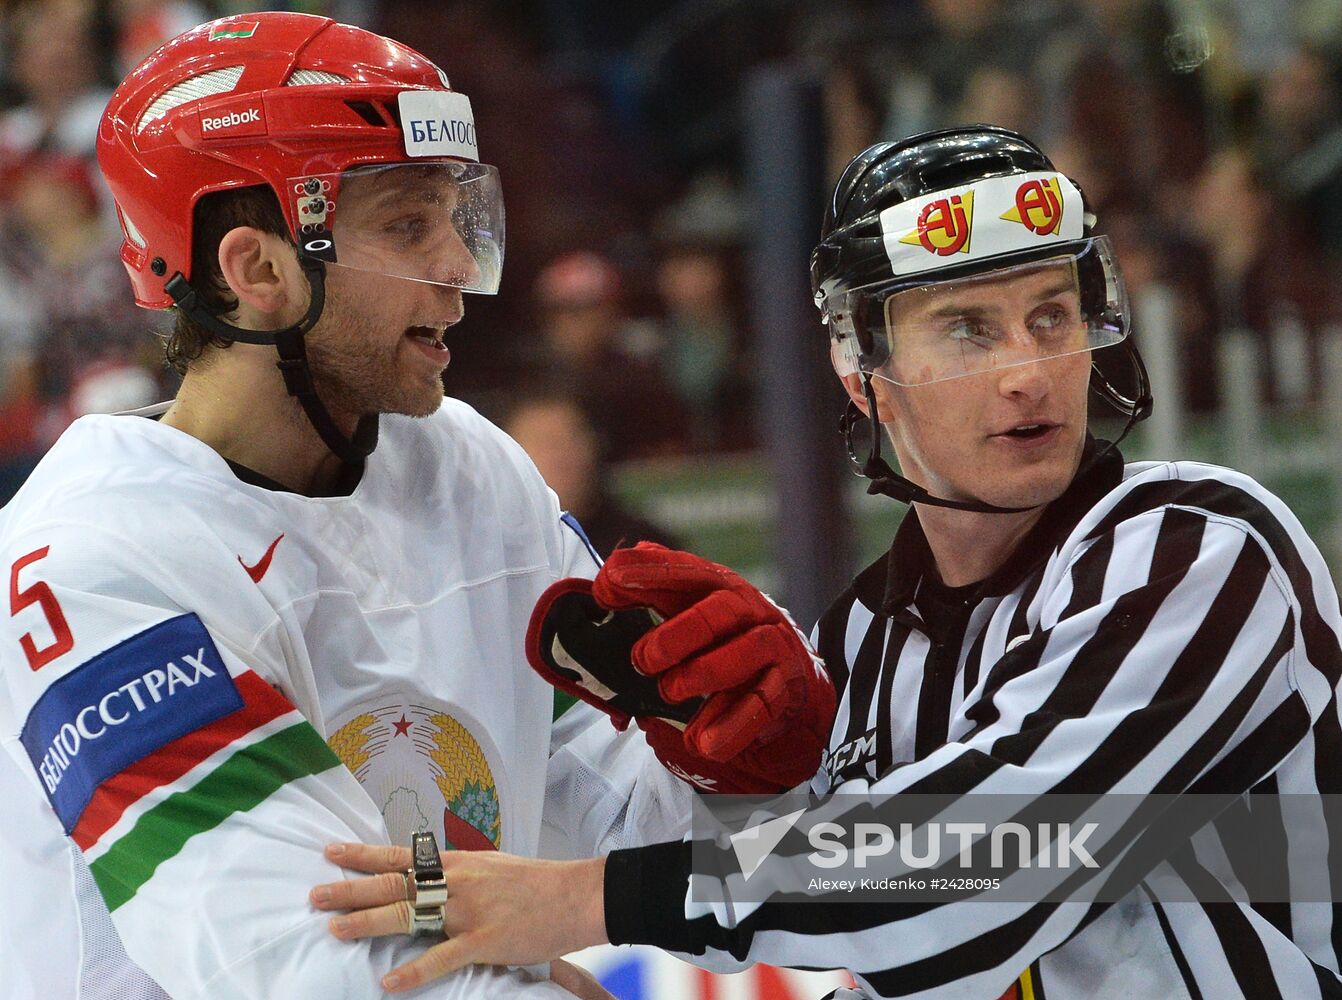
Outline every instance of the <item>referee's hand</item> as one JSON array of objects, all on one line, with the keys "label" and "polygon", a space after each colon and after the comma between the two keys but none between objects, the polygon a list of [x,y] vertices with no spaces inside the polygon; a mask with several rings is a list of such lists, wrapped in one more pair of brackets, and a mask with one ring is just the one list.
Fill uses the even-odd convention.
[{"label": "referee's hand", "polygon": [[[449,896],[444,908],[444,931],[448,936],[411,961],[388,972],[381,984],[389,993],[410,990],[472,964],[497,965],[530,965],[546,962],[593,945],[607,943],[603,910],[604,859],[563,862],[523,858],[491,851],[451,851],[440,854]],[[411,866],[410,848],[388,845],[334,844],[325,849],[327,858],[342,867],[368,876],[316,886],[310,893],[311,903],[321,911],[344,911],[330,920],[330,931],[338,938],[350,940],[409,933],[411,910],[402,873]],[[567,988],[581,983],[561,968],[558,982]]]}]

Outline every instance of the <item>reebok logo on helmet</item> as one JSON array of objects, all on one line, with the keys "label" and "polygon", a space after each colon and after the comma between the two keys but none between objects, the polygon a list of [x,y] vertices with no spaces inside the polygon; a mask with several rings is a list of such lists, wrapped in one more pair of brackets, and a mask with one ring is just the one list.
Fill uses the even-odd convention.
[{"label": "reebok logo on helmet", "polygon": [[202,135],[223,130],[229,130],[230,134],[241,135],[263,134],[267,131],[260,107],[254,107],[237,112],[230,112],[224,115],[212,116],[202,115],[200,119]]}]

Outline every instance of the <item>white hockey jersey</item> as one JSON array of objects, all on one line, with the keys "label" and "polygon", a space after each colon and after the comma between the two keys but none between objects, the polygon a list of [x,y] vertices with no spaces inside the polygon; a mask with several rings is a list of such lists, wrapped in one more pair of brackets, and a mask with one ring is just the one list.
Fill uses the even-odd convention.
[{"label": "white hockey jersey", "polygon": [[[519,447],[464,404],[449,399],[431,419],[382,418],[380,442],[351,496],[311,498],[242,482],[212,448],[173,428],[135,416],[86,416],[68,430],[0,517],[0,561],[9,579],[10,605],[0,630],[1,789],[24,799],[0,828],[0,855],[20,868],[0,883],[0,939],[19,946],[0,963],[0,997],[152,996],[133,967],[117,970],[118,947],[176,998],[380,997],[379,977],[426,945],[401,937],[358,943],[337,942],[305,898],[312,885],[342,877],[320,852],[332,841],[407,842],[410,831],[428,828],[451,847],[579,857],[684,833],[688,791],[663,771],[637,733],[616,734],[603,715],[577,705],[552,726],[553,692],[525,664],[522,639],[534,600],[557,577],[594,573],[595,557]],[[433,997],[569,996],[523,972],[476,967],[423,990]]]}]

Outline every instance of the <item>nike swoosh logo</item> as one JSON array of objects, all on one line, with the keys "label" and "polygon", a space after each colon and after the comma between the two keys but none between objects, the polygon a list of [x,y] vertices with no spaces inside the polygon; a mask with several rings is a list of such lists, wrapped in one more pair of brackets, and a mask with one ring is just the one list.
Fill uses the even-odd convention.
[{"label": "nike swoosh logo", "polygon": [[242,557],[238,555],[238,560],[240,564],[248,574],[255,584],[259,584],[269,569],[275,549],[284,536],[283,532],[272,542],[262,557],[254,566],[249,566],[243,562]]}]

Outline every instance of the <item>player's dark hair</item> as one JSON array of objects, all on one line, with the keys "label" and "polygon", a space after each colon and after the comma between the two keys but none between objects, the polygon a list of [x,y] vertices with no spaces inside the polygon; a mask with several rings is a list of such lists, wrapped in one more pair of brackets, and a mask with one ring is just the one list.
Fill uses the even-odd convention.
[{"label": "player's dark hair", "polygon": [[[203,306],[216,316],[227,316],[237,308],[238,302],[227,285],[219,265],[218,252],[223,237],[231,230],[240,227],[251,227],[293,242],[275,194],[268,186],[258,185],[207,194],[197,201],[193,212],[191,282]],[[174,326],[165,343],[165,356],[168,363],[180,374],[208,348],[227,348],[232,342],[209,331],[177,309]]]}]

